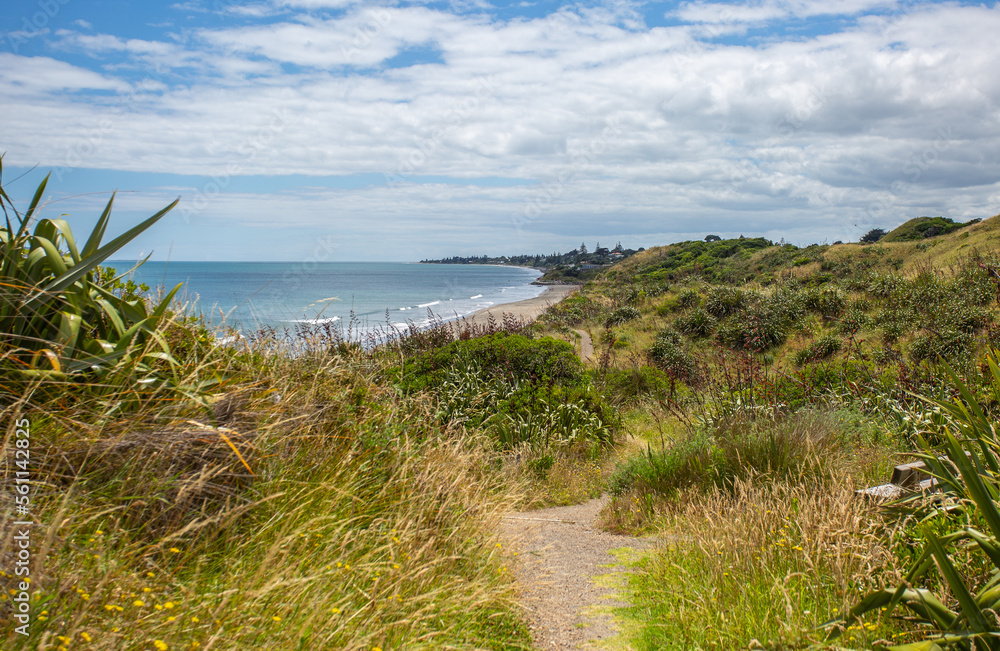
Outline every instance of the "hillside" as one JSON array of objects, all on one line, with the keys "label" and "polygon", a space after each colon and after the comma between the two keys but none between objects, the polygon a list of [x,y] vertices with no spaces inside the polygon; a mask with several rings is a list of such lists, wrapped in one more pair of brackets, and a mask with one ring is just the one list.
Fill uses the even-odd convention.
[{"label": "hillside", "polygon": [[800,278],[814,274],[818,269],[827,272],[835,270],[842,274],[853,259],[860,257],[864,262],[860,264],[883,270],[889,268],[908,270],[924,265],[947,266],[971,251],[982,251],[1000,248],[1000,215],[986,220],[952,225],[950,232],[934,236],[913,238],[912,233],[925,231],[935,223],[929,218],[919,218],[908,221],[882,238],[875,246],[856,243],[799,247],[789,244],[780,246],[762,238],[745,238],[712,242],[692,241],[649,248],[616,265],[604,278],[609,281],[675,281],[689,277],[699,276],[708,281],[736,284],[750,282],[766,285],[780,278]]},{"label": "hillside", "polygon": [[[648,556],[627,586],[631,607],[621,610],[638,648],[741,648],[751,640],[772,640],[762,648],[824,648],[825,635],[807,633],[826,620],[849,648],[868,648],[884,639],[898,644],[932,639],[941,622],[920,607],[932,595],[952,624],[960,621],[959,606],[943,585],[945,571],[962,577],[973,594],[985,585],[969,564],[983,562],[982,554],[938,561],[941,574],[930,565],[911,566],[914,550],[934,543],[924,531],[866,506],[853,491],[886,482],[894,465],[914,452],[961,461],[966,453],[980,456],[982,464],[998,463],[969,432],[992,432],[1000,404],[1000,370],[991,351],[1000,343],[1000,217],[920,240],[797,247],[756,239],[686,242],[648,249],[604,272],[542,317],[543,332],[573,342],[583,333],[597,345],[594,379],[601,393],[620,408],[639,447],[618,463],[607,484],[612,499],[604,514],[605,527],[624,532],[651,531],[674,544]],[[890,608],[889,597],[905,573],[922,576],[928,592]],[[961,395],[974,405],[968,409],[930,406],[927,400]],[[956,480],[945,493],[972,502],[963,482]],[[942,517],[943,531],[957,531],[967,521]],[[942,448],[949,432],[965,442]],[[893,539],[884,537],[885,527],[901,527]],[[913,618],[905,626],[895,617],[903,612]],[[977,506],[992,511],[994,502],[978,500]],[[916,507],[905,507],[903,513],[928,514]],[[959,535],[941,539],[950,547]],[[722,605],[739,603],[738,612]]]},{"label": "hillside", "polygon": [[966,223],[955,222],[949,218],[939,217],[917,217],[906,222],[887,234],[879,241],[885,243],[897,242],[918,241],[925,239],[948,234],[963,228],[981,222],[977,219]]},{"label": "hillside", "polygon": [[[996,422],[1000,413],[1000,273],[1000,218],[930,238],[870,245],[779,246],[760,238],[686,242],[640,252],[610,267],[585,270],[595,277],[531,325],[514,318],[380,330],[362,342],[350,337],[356,322],[253,331],[226,344],[171,299],[180,287],[154,301],[97,265],[168,212],[174,203],[103,246],[110,202],[81,250],[65,220],[33,219],[46,184],[23,213],[0,190],[0,206],[16,220],[0,227],[5,288],[0,316],[0,414],[7,425],[0,490],[9,505],[0,530],[0,616],[9,649],[449,649],[521,651],[540,647],[524,613],[531,607],[517,570],[533,562],[501,523],[517,510],[587,502],[606,540],[612,532],[652,537],[618,584],[614,614],[626,648],[867,648],[885,642],[948,645],[995,638],[1000,539]],[[885,482],[894,465],[918,453],[941,480],[936,500],[900,504],[889,512],[854,491]],[[562,619],[584,638],[587,624],[568,611]],[[580,557],[566,553],[568,572],[580,574]],[[585,573],[575,586],[608,581]],[[554,613],[535,612],[533,619],[548,626]]]}]

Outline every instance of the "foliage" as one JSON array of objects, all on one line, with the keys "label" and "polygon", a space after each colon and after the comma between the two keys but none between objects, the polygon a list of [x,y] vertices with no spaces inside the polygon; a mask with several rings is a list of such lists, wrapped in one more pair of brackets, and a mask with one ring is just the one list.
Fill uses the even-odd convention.
[{"label": "foliage", "polygon": [[[916,495],[896,507],[912,515],[917,523],[911,530],[922,546],[899,585],[871,592],[843,617],[828,622],[827,626],[836,626],[830,637],[837,637],[845,625],[852,624],[865,614],[881,610],[891,613],[902,607],[907,608],[910,621],[920,626],[924,642],[906,647],[910,649],[953,648],[964,649],[997,648],[1000,625],[994,614],[1000,606],[1000,587],[996,584],[1000,569],[1000,513],[996,479],[1000,472],[999,444],[994,419],[955,372],[945,365],[959,396],[952,402],[927,400],[950,419],[941,443],[935,447],[921,436],[922,457],[944,493],[946,499],[929,501]],[[1000,399],[1000,368],[995,350],[987,359],[993,405]],[[988,571],[970,571],[978,560]]]},{"label": "foliage", "polygon": [[915,337],[910,345],[910,355],[915,362],[928,361],[934,361],[940,358],[948,360],[955,360],[967,354],[970,350],[974,340],[969,333],[953,329],[949,329],[938,332],[934,331],[925,331]]},{"label": "foliage", "polygon": [[621,495],[632,490],[670,495],[691,486],[730,488],[738,481],[755,476],[766,476],[772,479],[793,479],[802,483],[817,485],[832,481],[838,460],[832,452],[839,445],[838,434],[826,415],[802,412],[792,416],[754,421],[737,418],[721,422],[714,427],[696,431],[655,451],[650,446],[643,455],[634,456],[618,467],[609,484],[611,495]]},{"label": "foliage", "polygon": [[641,317],[641,313],[639,309],[633,306],[622,306],[612,311],[605,320],[604,327],[609,328],[623,324]]},{"label": "foliage", "polygon": [[766,304],[758,303],[749,309],[737,315],[722,321],[717,332],[717,337],[720,342],[733,349],[760,352],[766,351],[783,342],[787,336],[779,313]]},{"label": "foliage", "polygon": [[805,299],[805,304],[808,309],[826,318],[835,318],[840,316],[846,305],[847,300],[843,293],[837,288],[812,288],[806,292]]},{"label": "foliage", "polygon": [[[0,610],[5,649],[24,650],[60,645],[98,649],[167,648],[267,649],[286,648],[527,649],[531,637],[516,608],[507,552],[498,535],[501,516],[516,506],[517,480],[500,476],[488,442],[463,435],[434,421],[426,401],[400,401],[391,388],[370,383],[356,367],[316,346],[293,358],[270,347],[215,347],[210,365],[226,367],[236,383],[216,406],[217,425],[207,423],[194,412],[164,413],[160,404],[142,412],[106,420],[97,405],[32,409],[23,401],[0,409],[3,421],[30,420],[32,471],[58,487],[34,493],[33,566],[47,571],[32,574],[33,618],[28,638],[14,633],[9,609]],[[0,540],[0,555],[8,557],[17,550],[8,526]],[[0,575],[3,593],[18,586],[13,576]]]},{"label": "foliage", "polygon": [[176,362],[158,330],[178,286],[150,310],[144,298],[136,294],[134,285],[121,282],[97,266],[160,219],[176,205],[176,201],[105,245],[101,243],[108,225],[114,197],[108,203],[83,247],[79,247],[65,219],[38,219],[39,204],[49,178],[45,177],[23,215],[16,209],[0,184],[0,204],[7,222],[0,229],[0,274],[4,279],[0,309],[0,331],[5,335],[0,345],[0,362],[13,377],[26,381],[41,378],[56,380],[96,378],[157,386],[169,381]]},{"label": "foliage", "polygon": [[676,298],[679,306],[685,308],[689,308],[698,306],[701,300],[700,295],[697,290],[691,287],[686,287],[679,292]]},{"label": "foliage", "polygon": [[862,243],[872,243],[876,242],[880,240],[886,235],[886,230],[879,228],[874,228],[869,231],[858,240]]},{"label": "foliage", "polygon": [[611,442],[617,419],[604,398],[593,389],[582,372],[582,367],[571,345],[552,338],[533,340],[521,335],[496,334],[452,342],[418,355],[389,371],[389,375],[399,377],[399,387],[408,394],[431,389],[439,401],[438,417],[445,422],[463,422],[487,432],[506,450],[527,443],[546,447],[551,445],[566,446],[582,441],[604,444]]},{"label": "foliage", "polygon": [[[663,542],[637,562],[627,581],[626,597],[630,605],[615,610],[625,621],[629,647],[642,651],[704,649],[777,649],[810,648],[820,635],[807,633],[816,624],[816,613],[844,611],[861,589],[869,589],[878,580],[871,568],[892,567],[893,556],[882,539],[883,529],[855,499],[853,483],[840,476],[835,483],[821,489],[758,478],[736,481],[732,489],[703,491],[694,489],[684,492],[656,520],[657,538]],[[842,641],[847,648],[869,648],[873,642],[899,634],[906,626],[873,616],[846,634]],[[637,492],[615,499],[615,507],[622,511],[642,508],[645,498]]]},{"label": "foliage", "polygon": [[917,217],[906,222],[884,236],[881,242],[899,242],[918,241],[923,239],[953,232],[970,224],[957,222],[949,218],[941,217]]},{"label": "foliage", "polygon": [[571,344],[548,337],[533,340],[524,335],[497,334],[464,340],[454,341],[415,356],[405,362],[403,366],[393,371],[400,374],[400,386],[408,392],[438,386],[451,371],[464,366],[471,367],[488,378],[517,382],[527,382],[544,384],[557,381],[575,381],[581,377],[582,367]]},{"label": "foliage", "polygon": [[657,333],[653,344],[649,350],[649,358],[661,368],[672,378],[688,381],[695,379],[696,373],[696,365],[693,358],[682,346],[682,340],[678,333],[670,329],[664,329]]},{"label": "foliage", "polygon": [[805,364],[827,358],[840,351],[842,346],[842,342],[840,338],[834,335],[830,334],[821,337],[812,343],[806,348],[798,352],[795,360],[797,365],[801,366]]},{"label": "foliage", "polygon": [[706,297],[704,306],[706,311],[715,318],[720,319],[735,313],[740,310],[748,303],[751,296],[744,290],[723,286],[715,286],[710,289]]},{"label": "foliage", "polygon": [[670,399],[676,396],[681,388],[674,377],[657,367],[644,365],[622,369],[610,369],[599,376],[601,393],[614,404],[628,405],[637,404],[648,398],[658,401]]},{"label": "foliage", "polygon": [[707,337],[714,331],[717,325],[717,319],[710,314],[703,307],[696,307],[687,314],[679,317],[674,321],[674,327],[682,333],[695,338]]},{"label": "foliage", "polygon": [[596,319],[602,310],[601,306],[594,301],[590,296],[579,294],[574,294],[548,308],[538,321],[542,323],[560,326],[576,326],[588,320]]}]

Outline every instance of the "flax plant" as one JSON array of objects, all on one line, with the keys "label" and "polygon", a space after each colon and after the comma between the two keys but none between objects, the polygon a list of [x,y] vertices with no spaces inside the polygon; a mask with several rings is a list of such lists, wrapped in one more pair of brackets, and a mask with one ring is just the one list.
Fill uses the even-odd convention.
[{"label": "flax plant", "polygon": [[[66,219],[38,218],[49,176],[39,184],[25,212],[19,212],[2,186],[2,164],[0,160],[0,205],[5,217],[0,233],[0,363],[16,383],[4,386],[9,397],[18,392],[18,387],[32,380],[71,380],[86,374],[92,381],[129,367],[131,379],[147,383],[163,382],[154,369],[177,364],[158,328],[179,286],[168,292],[158,304],[150,308],[142,297],[120,297],[98,281],[97,266],[158,221],[177,204],[176,200],[152,216],[103,245],[114,199],[112,195],[84,245],[79,246]],[[156,343],[153,349],[144,345],[148,340]]]},{"label": "flax plant", "polygon": [[[947,363],[941,361],[959,395],[952,401],[929,401],[951,420],[944,432],[936,432],[941,441],[937,446],[918,436],[923,451],[921,455],[943,492],[942,496],[929,501],[920,495],[904,500],[897,508],[918,519],[915,533],[923,546],[901,581],[895,586],[872,592],[851,609],[844,618],[832,621],[828,625],[840,625],[830,635],[835,639],[845,625],[851,625],[864,615],[879,610],[894,612],[905,607],[921,641],[894,647],[900,651],[916,651],[940,648],[977,649],[1000,649],[1000,517],[998,485],[1000,478],[1000,445],[995,418]],[[1000,403],[1000,367],[995,349],[986,358],[991,404]]]}]

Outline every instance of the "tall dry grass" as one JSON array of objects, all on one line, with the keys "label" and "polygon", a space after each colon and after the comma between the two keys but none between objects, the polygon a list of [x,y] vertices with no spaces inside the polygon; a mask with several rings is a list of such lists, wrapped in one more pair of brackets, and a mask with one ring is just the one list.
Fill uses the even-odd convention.
[{"label": "tall dry grass", "polygon": [[[823,640],[825,633],[814,628],[837,612],[846,612],[864,593],[900,577],[900,569],[890,547],[892,535],[872,508],[855,496],[855,485],[847,478],[838,479],[818,490],[815,486],[739,478],[730,490],[690,491],[676,499],[676,507],[662,517],[661,543],[630,581],[628,593],[635,607],[624,610],[633,630],[637,649],[727,649],[768,646],[772,648],[794,647]],[[840,643],[866,648],[881,638],[892,640],[901,630],[875,617],[850,629]]]},{"label": "tall dry grass", "polygon": [[[11,487],[13,421],[28,417],[32,433],[33,511],[32,624],[29,638],[11,633],[9,601],[0,604],[5,649],[57,649],[84,646],[99,649],[389,648],[526,649],[531,642],[515,608],[505,552],[497,536],[499,517],[520,499],[517,482],[501,475],[490,445],[461,430],[439,425],[429,404],[420,398],[400,400],[390,388],[369,381],[372,357],[332,352],[327,345],[305,345],[293,355],[272,340],[231,347],[192,350],[185,367],[192,381],[212,372],[223,392],[206,407],[166,394],[132,402],[128,412],[114,410],[114,386],[100,403],[73,396],[86,388],[66,386],[67,393],[26,394],[0,408],[0,421],[6,426],[4,489]],[[14,554],[13,513],[7,510],[0,525],[0,559]],[[4,590],[13,588],[13,576],[0,576]]]}]

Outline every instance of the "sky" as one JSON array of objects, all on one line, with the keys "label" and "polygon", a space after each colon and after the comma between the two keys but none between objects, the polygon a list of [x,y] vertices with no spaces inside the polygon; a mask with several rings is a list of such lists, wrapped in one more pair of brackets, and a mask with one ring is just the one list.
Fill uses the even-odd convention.
[{"label": "sky", "polygon": [[712,235],[759,236],[801,244],[856,240],[873,228],[889,229],[913,217],[942,215],[962,222],[1000,213],[1000,75],[996,62],[1000,17],[996,3],[871,0],[760,0],[752,2],[522,1],[194,0],[179,2],[92,0],[5,0],[0,7],[0,146],[5,190],[23,208],[46,173],[50,175],[42,216],[65,217],[82,240],[116,189],[110,234],[125,230],[180,196],[180,205],[116,257],[183,260],[408,261],[448,256],[565,252],[579,245],[645,247]]}]

